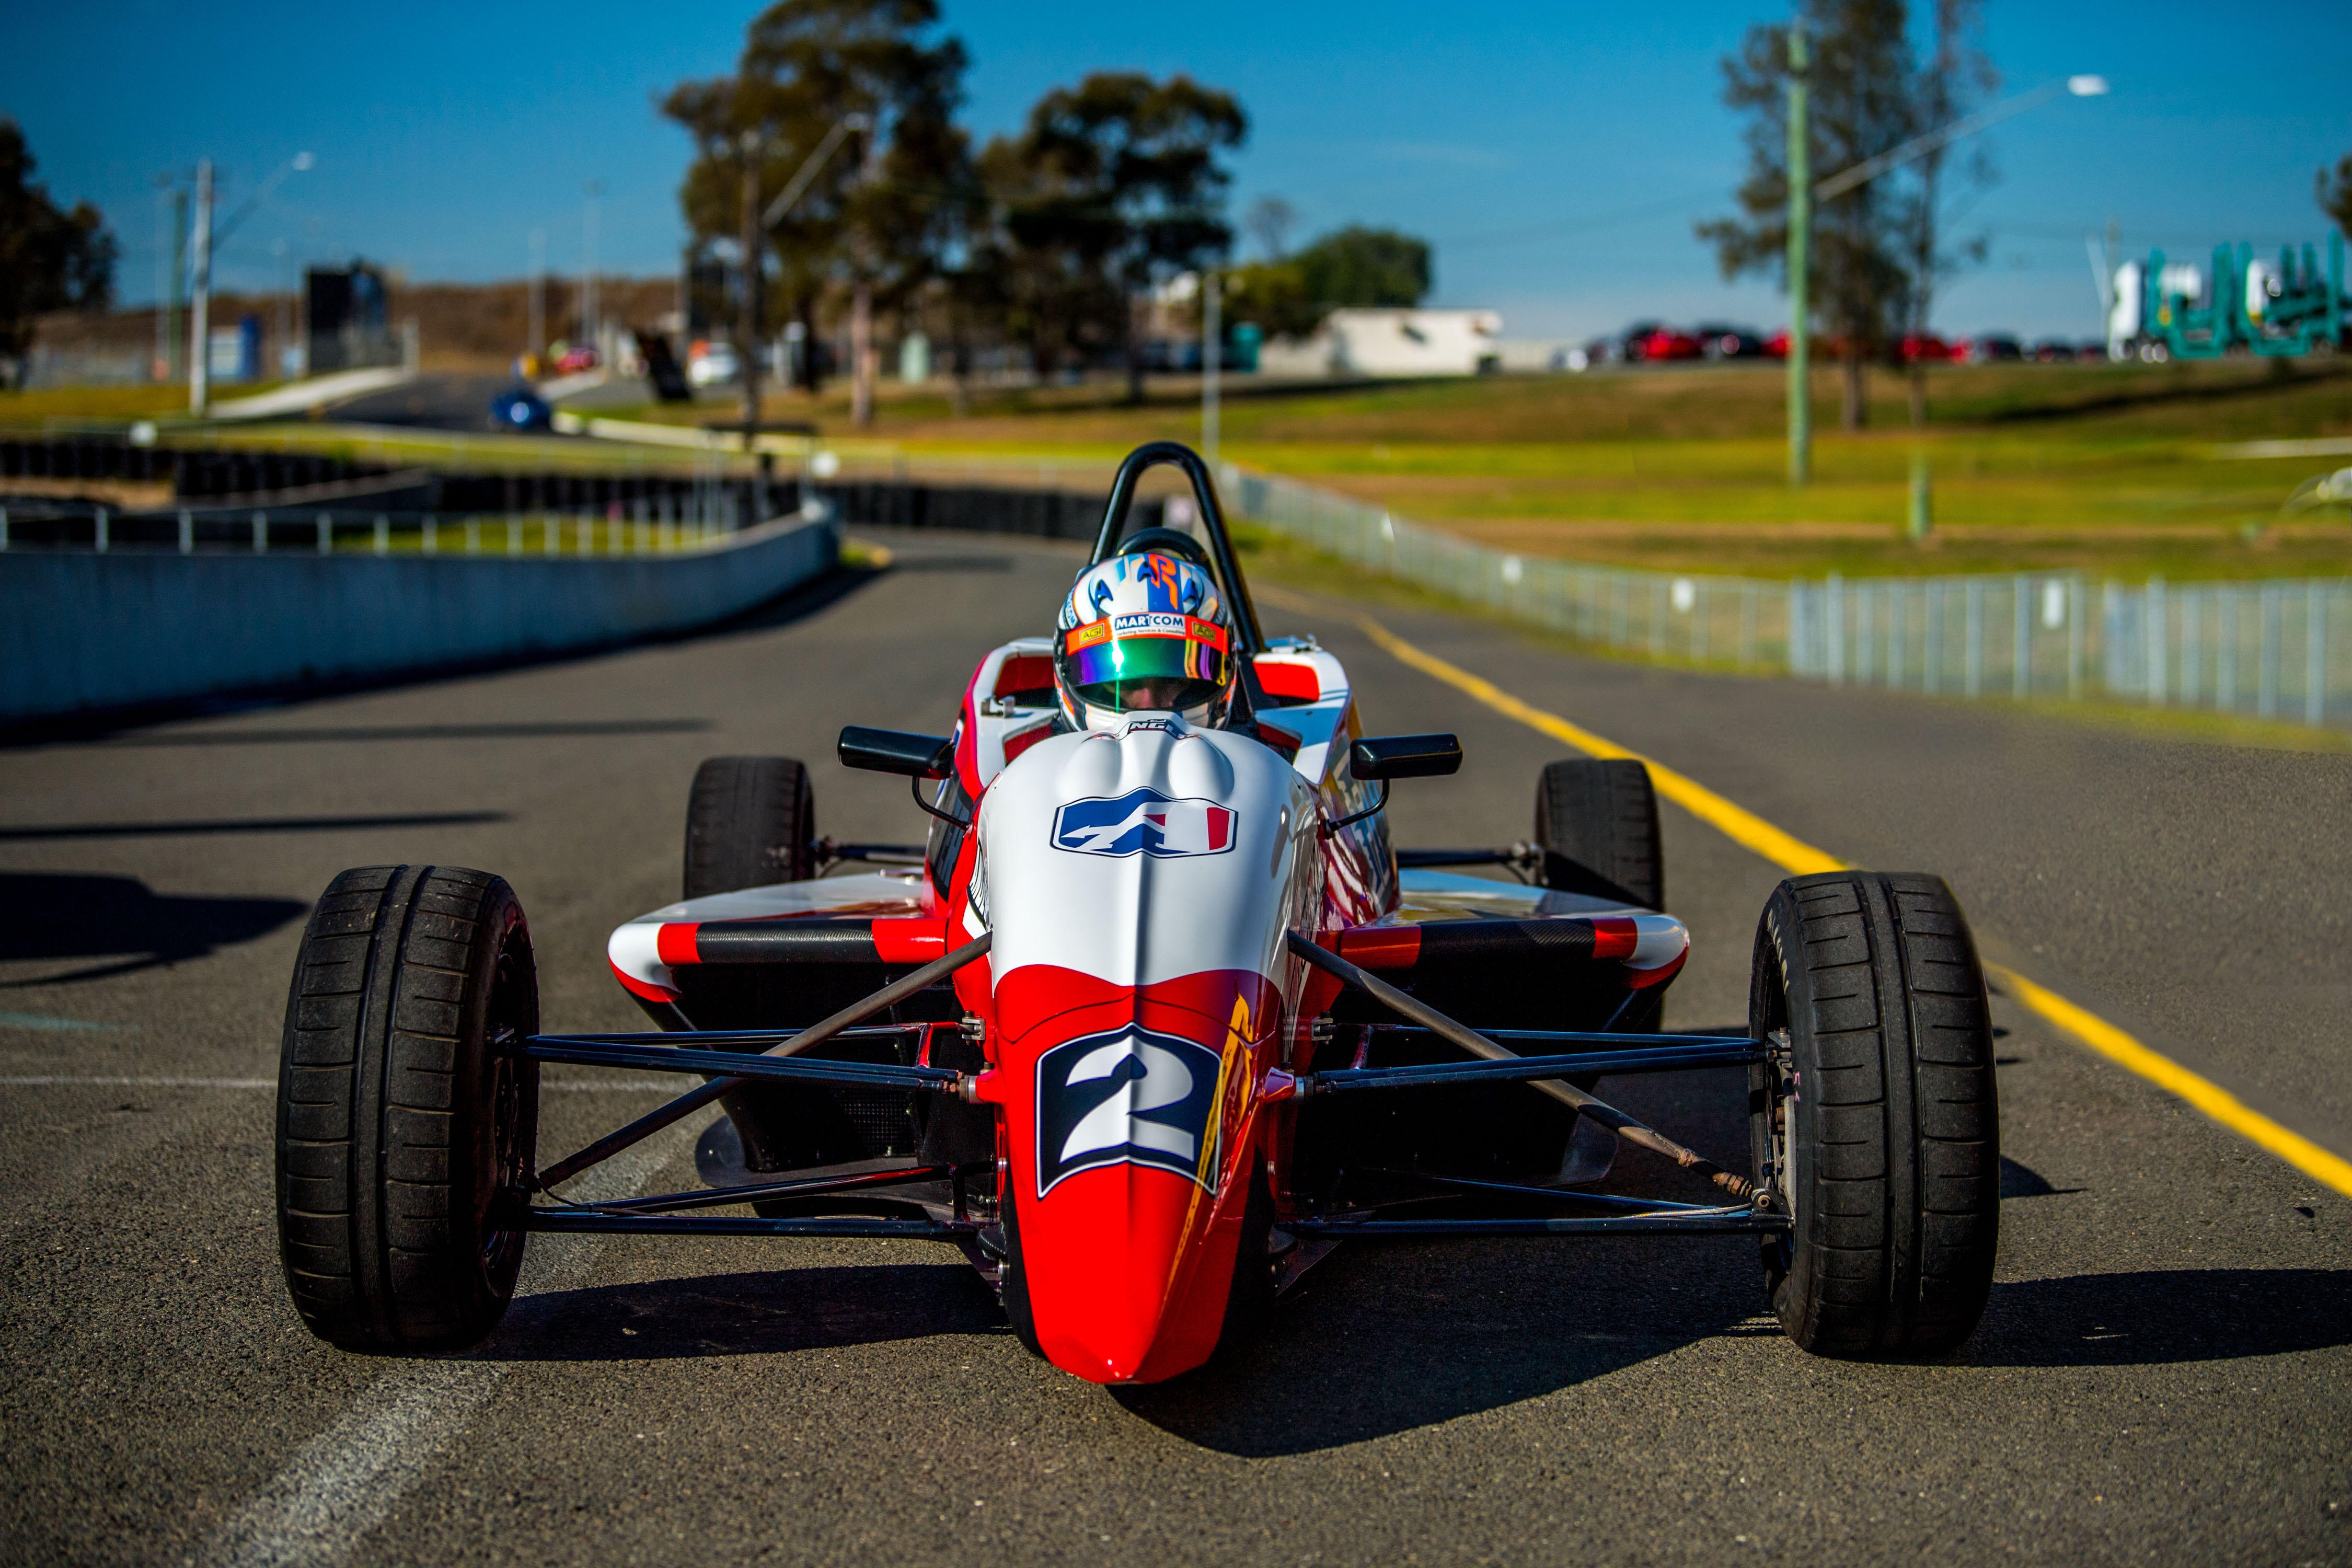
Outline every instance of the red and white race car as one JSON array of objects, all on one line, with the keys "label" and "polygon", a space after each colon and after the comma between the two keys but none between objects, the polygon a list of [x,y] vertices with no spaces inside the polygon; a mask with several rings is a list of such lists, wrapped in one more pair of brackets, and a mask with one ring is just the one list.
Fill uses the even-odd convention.
[{"label": "red and white race car", "polygon": [[[1987,1300],[1998,1217],[1998,1128],[1985,989],[1966,922],[1940,879],[1845,871],[1782,882],[1763,911],[1746,1036],[1661,1034],[1660,1005],[1688,942],[1664,905],[1656,805],[1640,763],[1566,759],[1539,779],[1533,842],[1490,849],[1395,851],[1383,810],[1391,781],[1457,769],[1453,736],[1366,737],[1347,670],[1312,638],[1263,635],[1205,467],[1187,447],[1156,443],[1120,468],[1094,560],[1180,549],[1164,530],[1126,532],[1139,475],[1171,463],[1190,478],[1202,536],[1185,547],[1222,592],[1223,630],[1190,622],[1190,636],[1231,639],[1234,687],[1211,722],[1150,710],[1097,722],[1057,698],[1055,641],[1016,640],[980,658],[950,738],[844,731],[844,763],[907,776],[931,825],[927,846],[840,845],[817,836],[806,769],[788,758],[720,757],[702,764],[689,810],[684,900],[621,925],[607,949],[614,975],[661,1027],[644,1035],[542,1033],[528,931],[510,889],[486,873],[418,865],[346,871],[331,885],[307,931],[289,999],[279,1106],[279,1218],[288,1287],[313,1331],[351,1349],[439,1350],[477,1342],[499,1321],[532,1231],[935,1238],[962,1247],[1031,1349],[1088,1381],[1148,1384],[1201,1366],[1338,1243],[1384,1237],[1752,1233],[1781,1322],[1808,1349],[1852,1356],[1937,1353],[1968,1335]],[[1727,1168],[1594,1097],[1603,1076],[1744,1068],[1751,1146]],[[700,1076],[701,1085],[574,1153],[541,1165],[534,1142],[541,1062]],[[565,1190],[593,1165],[714,1102],[724,1108],[697,1152],[704,1188],[599,1200]],[[1675,1201],[1601,1190],[1625,1142],[1712,1184]]]}]

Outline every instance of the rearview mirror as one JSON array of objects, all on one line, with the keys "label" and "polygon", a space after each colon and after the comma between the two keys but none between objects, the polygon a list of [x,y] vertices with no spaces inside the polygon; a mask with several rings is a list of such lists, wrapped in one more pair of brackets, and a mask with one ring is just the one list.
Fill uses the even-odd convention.
[{"label": "rearview mirror", "polygon": [[837,744],[839,761],[848,768],[921,778],[942,778],[951,772],[954,765],[954,745],[949,739],[849,725],[841,731]]},{"label": "rearview mirror", "polygon": [[1457,737],[1452,733],[1362,738],[1355,742],[1350,752],[1351,773],[1360,781],[1381,781],[1414,777],[1452,775],[1459,771],[1464,755]]}]

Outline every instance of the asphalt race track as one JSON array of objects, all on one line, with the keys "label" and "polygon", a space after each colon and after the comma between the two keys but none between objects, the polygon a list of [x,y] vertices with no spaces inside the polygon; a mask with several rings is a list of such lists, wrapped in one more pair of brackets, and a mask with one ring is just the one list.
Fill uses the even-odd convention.
[{"label": "asphalt race track", "polygon": [[[782,751],[813,762],[821,828],[847,839],[914,839],[921,822],[898,782],[840,770],[831,742],[843,722],[945,731],[959,682],[994,640],[1045,629],[1075,558],[1049,547],[934,535],[899,544],[900,566],[688,643],[0,752],[0,1557],[21,1563],[2352,1563],[2352,1205],[2000,1001],[2006,1194],[2000,1279],[1984,1328],[1948,1363],[1871,1366],[1809,1359],[1764,1318],[1753,1243],[1729,1238],[1391,1245],[1335,1254],[1238,1360],[1161,1388],[1109,1393],[1028,1357],[952,1251],[931,1244],[539,1237],[507,1324],[474,1355],[421,1362],[344,1355],[308,1337],[280,1288],[269,1209],[271,1080],[290,959],[309,901],[341,867],[406,860],[472,864],[509,877],[531,919],[551,1025],[641,1028],[601,956],[611,926],[677,895],[686,785],[704,754]],[[1469,620],[1382,613],[1395,632],[1528,700],[1664,761],[1835,856],[1948,875],[1992,951],[2337,1152],[2352,1152],[2351,758],[2177,745],[1910,699],[1641,669],[1558,656]],[[1349,661],[1374,731],[1457,730],[1470,759],[1460,778],[1401,784],[1392,808],[1404,844],[1507,842],[1528,834],[1535,774],[1555,745],[1376,650],[1339,603],[1267,605],[1270,630],[1312,629]],[[1669,807],[1667,899],[1696,940],[1667,1023],[1704,1028],[1742,1019],[1754,918],[1778,872]],[[1721,1076],[1601,1091],[1718,1158],[1745,1158],[1738,1089]],[[568,1148],[654,1101],[639,1089],[550,1068],[541,1149]],[[603,1193],[692,1183],[690,1127],[600,1173]],[[1620,1181],[1664,1180],[1630,1151]]]}]

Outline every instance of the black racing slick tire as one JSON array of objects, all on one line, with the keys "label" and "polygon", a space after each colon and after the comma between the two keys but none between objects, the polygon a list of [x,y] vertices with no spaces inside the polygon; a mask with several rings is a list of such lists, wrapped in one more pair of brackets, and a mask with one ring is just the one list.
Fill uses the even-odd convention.
[{"label": "black racing slick tire", "polygon": [[511,1295],[528,1236],[499,1225],[501,1211],[525,1202],[538,1116],[538,1067],[509,1048],[538,1030],[538,992],[529,931],[515,895],[503,879],[464,868],[403,866],[347,869],[331,883],[308,923],[295,967],[283,1034],[277,1121],[277,1197],[283,1275],[298,1312],[316,1335],[347,1350],[418,1352],[462,1349],[481,1342],[500,1320]]},{"label": "black racing slick tire", "polygon": [[797,759],[763,756],[730,756],[707,759],[698,768],[691,790],[686,836],[683,894],[688,899],[814,878],[815,826],[812,787],[806,767]]},{"label": "black racing slick tire", "polygon": [[1757,1177],[1794,1228],[1765,1242],[1768,1292],[1785,1331],[1808,1352],[1846,1358],[1929,1356],[1954,1349],[1975,1329],[1988,1300],[1998,1240],[2000,1147],[1992,1040],[1983,975],[1966,920],[1946,883],[1934,876],[1840,871],[1783,880],[1764,909],[1752,961],[1750,1032],[1776,1047],[1776,1059],[1751,1068],[1750,1123]]},{"label": "black racing slick tire", "polygon": [[1657,808],[1646,766],[1634,760],[1576,758],[1556,761],[1544,767],[1537,794],[1534,831],[1536,846],[1543,852],[1543,882],[1548,889],[1613,899],[1646,909],[1664,911],[1664,872]]}]

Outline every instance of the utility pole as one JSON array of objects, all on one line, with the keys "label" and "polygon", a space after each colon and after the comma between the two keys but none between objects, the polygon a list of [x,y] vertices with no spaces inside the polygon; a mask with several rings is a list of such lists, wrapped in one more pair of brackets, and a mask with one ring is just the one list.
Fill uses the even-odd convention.
[{"label": "utility pole", "polygon": [[1788,37],[1789,66],[1787,171],[1789,194],[1786,267],[1790,312],[1787,367],[1788,472],[1791,486],[1804,486],[1810,479],[1809,325],[1810,229],[1812,197],[1809,154],[1808,100],[1809,43],[1801,19],[1791,25]]},{"label": "utility pole", "polygon": [[208,413],[208,323],[214,195],[214,167],[210,159],[203,159],[198,163],[193,249],[194,262],[194,300],[189,337],[191,411],[200,416]]},{"label": "utility pole", "polygon": [[747,129],[740,135],[740,243],[741,253],[741,287],[739,300],[738,351],[745,447],[749,450],[756,435],[761,417],[761,306],[764,282],[762,207],[760,199],[760,154],[764,140],[759,132]]},{"label": "utility pole", "polygon": [[189,226],[189,199],[187,190],[174,186],[172,195],[172,232],[166,340],[169,380],[178,381],[182,371],[182,314],[186,297]]},{"label": "utility pole", "polygon": [[[863,222],[856,224],[853,243],[857,275],[853,294],[851,329],[853,368],[853,422],[861,427],[870,426],[874,420],[878,353],[873,340],[873,272],[876,261],[873,236]],[[859,180],[860,189],[872,183],[877,174],[882,140],[877,134],[867,136]]]},{"label": "utility pole", "polygon": [[1220,426],[1220,376],[1222,353],[1221,287],[1219,275],[1213,268],[1203,268],[1202,274],[1203,319],[1202,363],[1202,457],[1213,473],[1218,459]]},{"label": "utility pole", "polygon": [[151,368],[151,380],[163,381],[170,379],[172,334],[173,328],[169,309],[173,265],[172,223],[172,176],[168,174],[158,174],[153,182],[157,190],[157,247],[155,289],[155,349]]},{"label": "utility pole", "polygon": [[528,292],[526,343],[523,350],[536,368],[545,352],[545,300],[546,296],[545,231],[535,227],[530,234],[530,273]]},{"label": "utility pole", "polygon": [[590,180],[584,186],[585,202],[583,215],[583,273],[582,311],[582,332],[590,347],[599,351],[601,320],[596,253],[599,234],[601,180]]}]

